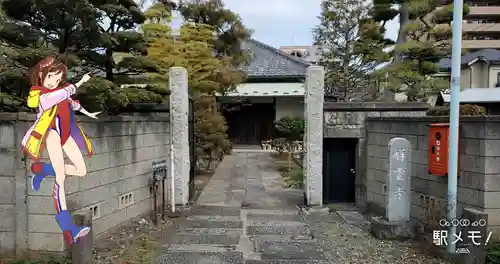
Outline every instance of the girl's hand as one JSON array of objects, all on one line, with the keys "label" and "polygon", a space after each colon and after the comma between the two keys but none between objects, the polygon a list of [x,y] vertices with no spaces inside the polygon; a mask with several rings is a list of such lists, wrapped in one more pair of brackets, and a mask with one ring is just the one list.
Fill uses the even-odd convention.
[{"label": "girl's hand", "polygon": [[101,113],[102,112],[97,112],[89,113],[87,112],[86,114],[87,116],[92,118],[94,119],[98,119],[97,115]]},{"label": "girl's hand", "polygon": [[77,88],[78,87],[81,86],[81,85],[89,80],[90,80],[91,76],[88,72],[87,74],[84,75],[79,82],[76,83]]},{"label": "girl's hand", "polygon": [[84,83],[88,81],[89,79],[90,81],[91,75],[88,73],[84,75],[79,82],[83,84]]}]

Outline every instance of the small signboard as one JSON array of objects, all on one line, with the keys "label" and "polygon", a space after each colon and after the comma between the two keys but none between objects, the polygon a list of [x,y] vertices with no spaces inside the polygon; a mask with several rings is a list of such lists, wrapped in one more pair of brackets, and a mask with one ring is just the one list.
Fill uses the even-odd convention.
[{"label": "small signboard", "polygon": [[167,167],[166,160],[161,160],[159,161],[153,161],[152,165],[153,167],[153,179],[157,181],[162,181],[166,179],[167,173]]}]

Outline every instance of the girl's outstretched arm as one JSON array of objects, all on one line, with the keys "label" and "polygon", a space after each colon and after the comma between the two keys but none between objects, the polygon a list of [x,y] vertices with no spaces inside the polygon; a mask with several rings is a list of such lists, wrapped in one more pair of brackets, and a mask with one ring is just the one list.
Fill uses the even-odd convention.
[{"label": "girl's outstretched arm", "polygon": [[85,115],[94,119],[97,119],[97,115],[101,113],[102,112],[97,112],[91,113],[87,111],[87,110],[82,107],[78,100],[76,100],[70,99],[71,104],[72,108],[74,111],[78,111]]},{"label": "girl's outstretched arm", "polygon": [[79,111],[85,115],[94,119],[98,119],[97,115],[101,113],[102,112],[95,112],[91,113],[87,111],[83,108],[79,108],[81,109]]},{"label": "girl's outstretched arm", "polygon": [[40,95],[39,104],[40,108],[44,111],[49,109],[54,106],[63,101],[70,98],[76,91],[76,87],[74,85],[70,84],[65,87],[56,91],[51,92]]}]

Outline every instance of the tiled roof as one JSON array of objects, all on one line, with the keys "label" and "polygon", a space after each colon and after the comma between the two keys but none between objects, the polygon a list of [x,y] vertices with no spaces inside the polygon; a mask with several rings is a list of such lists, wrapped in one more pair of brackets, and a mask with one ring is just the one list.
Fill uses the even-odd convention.
[{"label": "tiled roof", "polygon": [[[496,61],[500,61],[500,50],[492,49],[485,49],[473,52],[469,52],[463,55],[461,59],[461,63],[463,64],[467,64],[471,62],[476,59],[480,58],[491,62]],[[451,58],[445,58],[440,60],[439,65],[441,69],[451,69]]]},{"label": "tiled roof", "polygon": [[251,60],[247,65],[244,65],[240,68],[246,73],[248,77],[288,77],[292,76],[301,77],[305,77],[307,68],[310,64],[302,60],[270,46],[252,39],[244,43],[243,48],[244,49],[250,52]]}]

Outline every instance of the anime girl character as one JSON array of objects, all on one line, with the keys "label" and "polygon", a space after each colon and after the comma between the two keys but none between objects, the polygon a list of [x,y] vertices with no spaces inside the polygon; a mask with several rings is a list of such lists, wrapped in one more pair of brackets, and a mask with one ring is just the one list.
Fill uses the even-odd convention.
[{"label": "anime girl character", "polygon": [[[32,180],[32,187],[35,191],[39,190],[42,180],[47,177],[55,177],[55,183],[53,189],[54,204],[57,213],[55,218],[63,233],[65,241],[70,245],[78,241],[78,239],[88,234],[90,227],[74,225],[66,204],[64,185],[66,176],[70,175],[84,177],[87,171],[82,152],[85,152],[88,156],[92,155],[91,141],[76,121],[74,111],[78,111],[96,120],[99,112],[89,113],[82,107],[78,101],[71,98],[75,93],[76,89],[91,78],[89,74],[85,74],[80,81],[74,84],[64,84],[68,70],[66,65],[49,56],[39,62],[30,71],[29,76],[32,87],[29,92],[27,103],[29,107],[38,109],[36,121],[27,132],[22,141],[22,147],[25,154],[35,161],[31,167],[33,173]],[[39,158],[44,147],[47,151],[51,163],[40,162]],[[65,152],[72,164],[65,164],[64,154]]]}]

